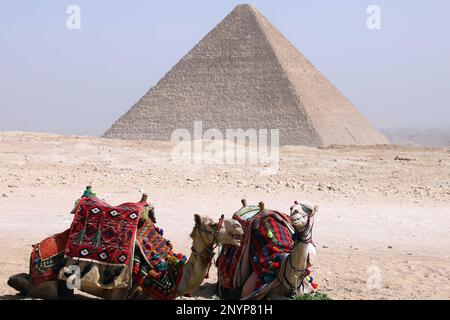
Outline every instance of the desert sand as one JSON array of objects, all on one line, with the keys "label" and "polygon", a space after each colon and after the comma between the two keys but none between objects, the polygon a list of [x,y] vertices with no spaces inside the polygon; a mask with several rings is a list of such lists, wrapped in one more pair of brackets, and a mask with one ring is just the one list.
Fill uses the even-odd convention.
[{"label": "desert sand", "polygon": [[[450,299],[450,150],[442,148],[410,148],[395,146],[314,148],[295,146],[281,147],[280,173],[270,176],[261,175],[259,167],[252,165],[179,165],[170,160],[172,147],[169,142],[112,140],[98,138],[15,132],[0,133],[0,299],[15,299],[20,298],[6,283],[9,276],[19,272],[27,272],[31,245],[50,235],[68,229],[73,216],[69,214],[77,197],[81,195],[85,185],[92,184],[100,196],[112,204],[139,200],[141,192],[145,191],[156,208],[158,223],[165,231],[165,236],[173,242],[176,250],[189,254],[190,243],[189,234],[193,226],[193,214],[199,213],[218,218],[222,213],[229,217],[240,207],[240,199],[246,197],[249,203],[265,202],[268,207],[287,212],[294,199],[320,205],[314,231],[314,239],[319,253],[313,270],[320,290],[334,299]],[[213,295],[210,284],[216,281],[213,268],[212,276],[196,296],[209,298]],[[382,281],[377,289],[367,285],[370,275],[378,268]]]}]

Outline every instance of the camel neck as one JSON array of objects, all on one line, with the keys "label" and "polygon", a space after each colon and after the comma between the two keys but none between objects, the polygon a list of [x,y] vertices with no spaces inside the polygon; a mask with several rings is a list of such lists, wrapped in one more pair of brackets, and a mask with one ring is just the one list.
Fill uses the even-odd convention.
[{"label": "camel neck", "polygon": [[212,259],[211,252],[206,244],[204,244],[197,236],[193,241],[190,257],[183,270],[183,274],[178,291],[178,295],[184,295],[193,292],[198,289],[203,282],[205,278],[210,263]]},{"label": "camel neck", "polygon": [[296,243],[295,244],[291,252],[291,262],[292,266],[294,266],[295,270],[292,270],[297,272],[298,273],[305,270],[306,268],[306,254],[305,256],[306,251],[305,249],[308,244],[309,243],[302,242],[300,241]]}]

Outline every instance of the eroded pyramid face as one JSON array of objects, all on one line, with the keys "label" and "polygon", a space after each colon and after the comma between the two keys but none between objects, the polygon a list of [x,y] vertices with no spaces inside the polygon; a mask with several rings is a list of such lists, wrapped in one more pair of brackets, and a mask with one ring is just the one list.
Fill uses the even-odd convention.
[{"label": "eroded pyramid face", "polygon": [[194,122],[201,122],[202,130],[215,129],[225,134],[227,129],[279,130],[281,144],[320,146],[336,144],[388,144],[387,139],[372,126],[369,122],[275,27],[252,6],[242,5],[237,7],[166,74],[158,83],[106,132],[104,136],[108,138],[170,140],[173,132],[178,129],[193,130]]}]

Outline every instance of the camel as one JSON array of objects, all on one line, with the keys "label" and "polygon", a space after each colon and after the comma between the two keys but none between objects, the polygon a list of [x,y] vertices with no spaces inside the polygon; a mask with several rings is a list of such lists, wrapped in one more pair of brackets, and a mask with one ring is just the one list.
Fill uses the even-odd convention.
[{"label": "camel", "polygon": [[[295,294],[304,293],[314,293],[316,289],[305,279],[309,270],[312,266],[317,252],[312,240],[312,233],[315,215],[318,211],[318,205],[313,208],[305,204],[295,203],[290,209],[290,216],[292,224],[295,230],[294,244],[291,252],[287,254],[280,267],[277,277],[263,290],[254,291],[255,284],[257,279],[256,273],[252,273],[248,275],[243,284],[241,294],[241,299],[248,300],[261,299],[265,297],[269,299],[278,300],[288,299]],[[264,202],[259,202],[259,210],[264,212]],[[248,207],[244,198],[242,201],[243,206]],[[251,270],[250,264],[248,261],[246,269]]]},{"label": "camel", "polygon": [[317,251],[312,241],[312,234],[314,223],[314,218],[319,208],[317,205],[313,208],[304,204],[300,204],[296,202],[290,209],[290,214],[293,225],[296,231],[296,236],[293,249],[287,258],[284,262],[276,280],[278,284],[268,294],[268,299],[286,299],[290,297],[294,294],[305,293],[314,293],[315,289],[311,285],[305,278],[307,270],[311,268],[317,255]]},{"label": "camel", "polygon": [[[243,233],[242,227],[239,222],[232,219],[227,219],[223,220],[223,227],[217,232],[217,222],[206,216],[200,216],[195,214],[195,225],[190,235],[193,240],[191,251],[191,255],[183,270],[183,274],[177,289],[177,296],[184,296],[193,293],[200,287],[207,275],[213,258],[215,254],[214,250],[216,245],[221,244],[227,244],[235,246],[240,246]],[[139,292],[132,297],[134,299],[146,299],[148,298],[140,289]]]},{"label": "camel", "polygon": [[[208,271],[214,254],[215,247],[219,244],[227,244],[235,246],[239,246],[243,232],[240,223],[234,220],[221,218],[218,222],[206,216],[201,216],[195,213],[194,217],[195,225],[190,235],[192,242],[191,255],[186,263],[183,267],[183,273],[176,294],[178,296],[183,296],[192,293],[198,289],[203,282]],[[33,298],[49,299],[68,298],[73,294],[73,290],[68,289],[65,281],[55,280],[33,285],[29,274],[22,273],[11,276],[8,281],[8,285],[20,292]],[[101,298],[116,300],[129,299],[150,299],[144,293],[140,287],[133,286],[130,290],[126,289],[87,289],[81,288],[82,291]]]}]

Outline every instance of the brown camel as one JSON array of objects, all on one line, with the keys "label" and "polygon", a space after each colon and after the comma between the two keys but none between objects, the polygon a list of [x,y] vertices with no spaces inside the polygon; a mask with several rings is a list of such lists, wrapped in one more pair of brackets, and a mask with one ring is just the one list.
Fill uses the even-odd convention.
[{"label": "brown camel", "polygon": [[[214,255],[214,247],[218,244],[227,244],[236,246],[240,246],[240,239],[243,233],[241,226],[237,221],[229,219],[223,220],[222,226],[218,229],[218,222],[206,216],[202,216],[195,214],[195,225],[190,236],[193,241],[190,258],[184,266],[183,273],[177,291],[177,296],[182,296],[193,292],[197,290],[203,282],[208,269]],[[22,273],[10,277],[8,281],[9,285],[20,292],[33,298],[50,299],[65,298],[74,293],[67,289],[65,281],[55,280],[33,285],[30,275]],[[86,288],[81,287],[81,291],[106,299],[150,299],[144,293],[140,287],[132,287],[131,290],[125,289],[109,289],[111,290]]]}]

